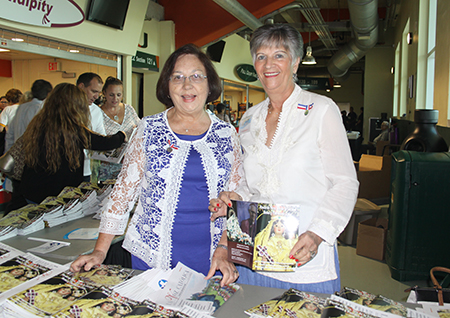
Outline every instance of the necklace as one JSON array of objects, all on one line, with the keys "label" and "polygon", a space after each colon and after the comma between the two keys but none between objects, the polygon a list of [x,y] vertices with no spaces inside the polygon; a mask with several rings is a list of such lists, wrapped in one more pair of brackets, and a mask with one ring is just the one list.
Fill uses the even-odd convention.
[{"label": "necklace", "polygon": [[117,107],[119,107],[116,113],[117,114],[113,114],[111,111],[112,107],[108,109],[109,114],[112,116],[113,116],[114,121],[118,122],[119,120],[119,118],[120,106]]},{"label": "necklace", "polygon": [[[272,107],[271,102],[268,107],[268,113],[271,114],[273,110],[273,105]],[[282,111],[273,111],[279,114],[277,115],[279,116],[281,112]]]}]

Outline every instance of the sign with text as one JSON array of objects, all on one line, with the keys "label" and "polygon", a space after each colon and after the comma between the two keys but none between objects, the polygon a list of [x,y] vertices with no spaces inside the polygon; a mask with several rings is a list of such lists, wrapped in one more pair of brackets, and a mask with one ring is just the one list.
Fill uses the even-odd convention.
[{"label": "sign with text", "polygon": [[152,55],[144,52],[136,51],[136,55],[132,57],[132,67],[150,70],[155,71],[159,71],[159,56]]},{"label": "sign with text", "polygon": [[68,27],[77,25],[83,22],[85,18],[83,10],[76,4],[74,0],[0,0],[1,7],[0,14],[0,18],[26,24],[47,27]]},{"label": "sign with text", "polygon": [[297,84],[303,89],[310,90],[322,90],[331,89],[330,81],[329,78],[298,78]]},{"label": "sign with text", "polygon": [[60,69],[60,63],[58,62],[49,62],[48,69],[50,71],[59,71]]},{"label": "sign with text", "polygon": [[253,66],[254,65],[246,64],[240,64],[235,67],[235,72],[237,77],[244,81],[249,82],[253,82],[257,80],[258,79],[256,71]]}]

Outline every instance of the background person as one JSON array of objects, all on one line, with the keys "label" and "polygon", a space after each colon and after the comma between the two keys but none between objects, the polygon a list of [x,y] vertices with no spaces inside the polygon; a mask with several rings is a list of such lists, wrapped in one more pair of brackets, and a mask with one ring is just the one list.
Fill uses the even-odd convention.
[{"label": "background person", "polygon": [[218,103],[216,106],[217,113],[217,117],[222,120],[226,122],[231,123],[230,119],[228,115],[227,113],[226,115],[226,108],[225,104],[221,103]]},{"label": "background person", "polygon": [[235,266],[227,260],[225,219],[220,217],[211,223],[208,208],[209,197],[216,197],[221,191],[234,188],[230,181],[240,179],[239,169],[241,165],[240,147],[235,129],[229,124],[206,112],[204,104],[215,100],[221,93],[220,80],[211,62],[203,52],[191,43],[173,52],[163,67],[157,86],[157,98],[169,108],[161,113],[144,118],[140,123],[137,131],[128,148],[123,167],[114,188],[106,210],[102,215],[99,238],[92,253],[81,256],[71,264],[71,270],[77,272],[82,268],[89,270],[94,266],[103,262],[114,236],[125,232],[130,211],[138,199],[137,207],[127,229],[123,247],[132,254],[132,268],[137,269],[159,268],[165,270],[172,268],[180,261],[191,268],[210,277],[219,269],[223,274],[222,285],[235,281],[238,276]]},{"label": "background person", "polygon": [[13,119],[17,109],[18,108],[20,99],[22,95],[23,95],[21,91],[17,89],[10,89],[5,95],[8,101],[8,107],[4,108],[0,115],[0,132],[2,132],[12,120]]},{"label": "background person", "polygon": [[303,291],[312,292],[331,293],[340,290],[339,265],[336,244],[336,238],[345,227],[353,211],[358,191],[358,185],[347,138],[338,106],[329,98],[303,90],[293,82],[301,59],[303,44],[301,37],[297,30],[286,24],[275,24],[260,27],[253,33],[250,46],[256,72],[268,97],[265,101],[249,109],[242,117],[239,132],[244,154],[244,165],[245,179],[235,192],[225,192],[220,195],[220,200],[211,200],[210,209],[213,213],[216,208],[222,215],[227,203],[231,205],[230,198],[275,204],[291,204],[301,206],[304,217],[300,221],[299,228],[307,229],[300,232],[296,243],[290,252],[290,258],[296,260],[298,266],[294,272],[255,272],[245,267],[239,266],[239,283],[287,289],[292,287]]},{"label": "background person", "polygon": [[[122,130],[129,135],[138,124],[140,120],[134,109],[131,105],[125,104],[122,102],[123,96],[123,84],[121,80],[110,76],[106,80],[102,90],[104,97],[104,102],[101,107],[106,134],[110,135]],[[117,164],[106,162],[100,162],[98,177],[99,182],[109,179],[116,179],[122,166],[121,164]]]},{"label": "background person", "polygon": [[42,108],[43,103],[48,94],[50,93],[53,88],[51,84],[48,81],[41,79],[35,81],[32,85],[31,89],[31,93],[32,99],[29,101],[19,105],[17,109],[16,113],[13,119],[8,126],[8,130],[6,134],[5,140],[5,151],[8,151],[17,139],[21,137],[25,131],[29,123],[32,119]]},{"label": "background person", "polygon": [[[103,81],[99,75],[91,72],[87,72],[82,74],[78,77],[76,85],[82,90],[86,93],[88,100],[89,105],[90,121],[90,129],[95,132],[101,135],[106,135],[106,134],[103,122],[103,114],[101,110],[94,102],[98,99],[102,89]],[[83,173],[84,177],[84,181],[90,181],[91,171],[91,162],[89,152],[85,149],[84,151],[85,155]]]},{"label": "background person", "polygon": [[7,107],[9,103],[6,97],[7,96],[1,96],[0,99],[0,112],[4,110],[3,109]]},{"label": "background person", "polygon": [[102,150],[109,150],[121,146],[126,136],[122,131],[112,136],[106,137],[96,134],[89,130],[89,119],[88,102],[86,94],[74,85],[67,83],[63,83],[56,86],[47,98],[41,111],[33,118],[23,136],[23,149],[25,164],[19,189],[27,200],[35,203],[39,203],[48,196],[57,196],[65,186],[78,186],[83,180],[83,170],[84,154],[83,149]]}]

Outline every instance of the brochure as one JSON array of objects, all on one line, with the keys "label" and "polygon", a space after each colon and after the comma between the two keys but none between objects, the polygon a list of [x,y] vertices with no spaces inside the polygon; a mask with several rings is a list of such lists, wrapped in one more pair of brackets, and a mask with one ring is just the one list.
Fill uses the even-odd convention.
[{"label": "brochure", "polygon": [[289,258],[290,252],[297,241],[298,234],[307,230],[300,227],[308,222],[299,222],[303,217],[299,206],[291,205],[280,205],[241,201],[232,201],[232,207],[228,208],[227,215],[228,257],[229,261],[249,267],[257,271],[294,271],[296,265],[295,260]]}]

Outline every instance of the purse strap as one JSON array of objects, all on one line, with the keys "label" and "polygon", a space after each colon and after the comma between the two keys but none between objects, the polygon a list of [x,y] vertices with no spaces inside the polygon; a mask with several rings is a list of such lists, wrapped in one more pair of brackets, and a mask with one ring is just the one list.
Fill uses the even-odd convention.
[{"label": "purse strap", "polygon": [[438,297],[439,305],[442,306],[444,304],[442,287],[438,282],[434,275],[434,273],[435,271],[440,272],[444,272],[450,274],[450,269],[443,267],[433,267],[430,271],[430,273],[431,279],[438,293]]}]

